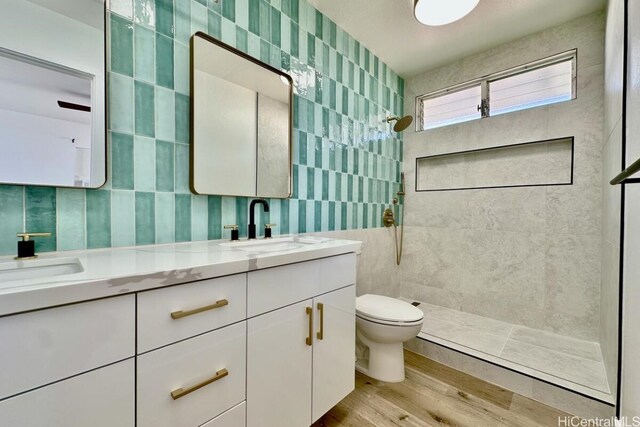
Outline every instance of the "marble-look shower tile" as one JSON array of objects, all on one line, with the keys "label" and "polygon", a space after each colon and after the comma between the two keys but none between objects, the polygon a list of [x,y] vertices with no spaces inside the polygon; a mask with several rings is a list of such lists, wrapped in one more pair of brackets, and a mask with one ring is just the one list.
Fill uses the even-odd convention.
[{"label": "marble-look shower tile", "polygon": [[553,375],[609,394],[609,389],[603,364],[595,361],[555,351],[539,346],[531,344],[509,340],[506,344],[500,356],[501,358],[536,369],[542,372]]},{"label": "marble-look shower tile", "polygon": [[531,187],[529,188],[506,188],[495,191],[468,191],[464,200],[470,221],[470,227],[487,230],[519,232],[545,232],[546,192],[546,187]]},{"label": "marble-look shower tile", "polygon": [[440,309],[431,311],[427,314],[430,319],[437,319],[441,321],[449,322],[469,328],[474,329],[480,332],[500,336],[506,339],[509,335],[513,326],[511,323],[504,322],[490,318],[476,315],[456,310],[441,307]]},{"label": "marble-look shower tile", "polygon": [[560,233],[585,234],[600,235],[601,207],[601,191],[594,191],[593,187],[586,187],[574,185],[570,186],[547,187],[546,200],[546,232],[555,234]]},{"label": "marble-look shower tile", "polygon": [[594,236],[563,234],[547,234],[545,246],[546,283],[545,302],[545,329],[558,333],[583,339],[596,340],[598,336],[601,256],[600,235]]},{"label": "marble-look shower tile", "polygon": [[498,356],[507,342],[507,334],[498,334],[492,333],[482,328],[475,327],[459,322],[454,319],[449,319],[437,318],[430,315],[425,318],[422,328],[422,333],[443,339],[450,342],[492,355]]},{"label": "marble-look shower tile", "polygon": [[571,337],[540,330],[517,325],[514,326],[508,341],[515,341],[534,345],[555,351],[599,362],[603,361],[601,356],[600,347],[597,342],[576,339]]},{"label": "marble-look shower tile", "polygon": [[449,288],[459,286],[463,279],[463,266],[455,260],[460,258],[460,254],[464,251],[463,245],[462,230],[457,230],[441,228],[411,227],[407,226],[404,232],[403,267],[400,274],[404,282],[439,288]]}]

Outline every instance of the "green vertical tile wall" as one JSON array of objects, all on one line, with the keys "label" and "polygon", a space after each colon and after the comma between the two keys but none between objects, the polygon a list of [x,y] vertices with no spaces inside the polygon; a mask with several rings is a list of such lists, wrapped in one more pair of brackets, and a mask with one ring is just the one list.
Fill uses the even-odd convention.
[{"label": "green vertical tile wall", "polygon": [[277,223],[274,235],[380,226],[379,215],[398,189],[402,160],[402,142],[385,121],[385,116],[402,114],[404,81],[365,47],[304,0],[119,0],[118,10],[130,11],[123,16],[110,12],[108,88],[109,96],[109,177],[104,189],[94,190],[42,188],[0,185],[0,254],[14,254],[16,231],[49,231],[55,235],[38,243],[38,250],[63,250],[229,238],[225,224],[239,224],[241,235],[246,236],[249,200],[242,198],[192,195],[189,190],[189,36],[201,30],[294,76],[294,170],[292,199],[270,199],[271,213],[256,216],[261,227],[265,222]]}]

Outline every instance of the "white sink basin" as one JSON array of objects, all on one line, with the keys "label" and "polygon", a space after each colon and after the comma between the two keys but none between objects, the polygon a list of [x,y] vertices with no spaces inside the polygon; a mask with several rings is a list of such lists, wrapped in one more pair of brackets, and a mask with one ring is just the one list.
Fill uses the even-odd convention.
[{"label": "white sink basin", "polygon": [[36,279],[76,273],[84,271],[82,264],[77,258],[54,258],[50,259],[18,260],[11,261],[0,262],[0,282],[5,282],[21,280]]},{"label": "white sink basin", "polygon": [[321,243],[327,239],[322,238],[302,237],[286,237],[284,238],[263,239],[257,240],[232,242],[222,243],[221,246],[244,251],[249,252],[265,253],[272,252],[289,251]]}]

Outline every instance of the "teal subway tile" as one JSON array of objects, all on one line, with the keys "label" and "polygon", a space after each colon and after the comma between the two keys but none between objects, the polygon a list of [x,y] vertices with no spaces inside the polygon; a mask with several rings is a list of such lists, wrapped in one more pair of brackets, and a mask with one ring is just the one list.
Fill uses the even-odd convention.
[{"label": "teal subway tile", "polygon": [[190,71],[190,52],[188,46],[177,43],[174,46],[174,87],[175,91],[185,95],[189,95],[190,91],[189,83],[190,79],[189,73]]},{"label": "teal subway tile", "polygon": [[173,15],[174,17],[173,6],[173,0],[155,0],[156,18],[156,31],[173,38],[174,32],[174,22]]},{"label": "teal subway tile", "polygon": [[111,13],[110,18],[110,22],[111,62],[110,60],[111,71],[129,76],[133,76],[134,65],[133,56],[133,26],[132,22],[117,15]]},{"label": "teal subway tile", "polygon": [[0,254],[4,255],[17,253],[17,239],[16,234],[27,230],[24,229],[24,195],[25,187],[8,185],[0,185]]},{"label": "teal subway tile", "polygon": [[85,189],[57,188],[56,193],[57,217],[57,250],[63,251],[70,250],[78,250],[86,248],[85,219]]},{"label": "teal subway tile", "polygon": [[114,73],[109,73],[109,103],[110,105],[109,112],[110,130],[121,132],[133,133],[134,129],[134,80],[130,78]]},{"label": "teal subway tile", "polygon": [[172,193],[155,193],[155,243],[171,243],[175,242],[175,195]]},{"label": "teal subway tile", "polygon": [[248,7],[248,30],[254,34],[260,36],[260,3],[264,0],[249,0]]},{"label": "teal subway tile", "polygon": [[318,232],[322,231],[322,202],[320,201],[314,201],[314,226],[313,231]]},{"label": "teal subway tile", "polygon": [[289,208],[289,199],[284,199],[280,200],[280,209],[280,213],[279,226],[280,234],[290,234],[289,223],[290,225],[289,216],[290,213]]},{"label": "teal subway tile", "polygon": [[282,30],[281,27],[282,20],[280,18],[280,12],[272,7],[271,10],[271,42],[274,46],[281,47],[281,43],[280,34]]},{"label": "teal subway tile", "polygon": [[311,200],[301,201],[301,203],[306,203],[306,230],[305,232],[309,233],[315,231],[315,201]]},{"label": "teal subway tile", "polygon": [[291,2],[294,1],[298,1],[296,0],[280,0],[281,7],[280,8],[281,12],[290,18],[291,16]]},{"label": "teal subway tile", "polygon": [[222,23],[221,40],[225,43],[235,47],[236,43],[236,26],[233,21],[227,20],[229,19],[223,18]]},{"label": "teal subway tile", "polygon": [[[222,224],[223,216],[223,205],[221,196],[208,196],[208,240],[218,240],[222,238],[222,234],[223,226],[228,224]],[[235,219],[226,219],[231,224],[235,224]],[[225,203],[233,199],[230,198],[226,198]],[[235,206],[234,211],[235,213]]]},{"label": "teal subway tile", "polygon": [[176,112],[175,121],[175,133],[176,131],[175,142],[190,143],[190,104],[189,97],[179,93],[175,93],[175,108]]},{"label": "teal subway tile", "polygon": [[86,215],[87,221],[86,230],[87,249],[111,247],[111,195],[110,191],[100,190],[86,190]]},{"label": "teal subway tile", "polygon": [[208,0],[208,8],[214,11],[219,14],[221,13],[222,1],[220,0]]},{"label": "teal subway tile", "polygon": [[134,189],[134,149],[133,136],[131,135],[112,132],[110,145],[111,149],[111,168],[112,172],[111,180],[112,188],[117,189]]},{"label": "teal subway tile", "polygon": [[316,46],[315,41],[315,37],[311,34],[307,33],[306,42],[307,50],[306,48],[307,54],[307,64],[312,67],[315,66],[315,54],[316,56],[315,49]]},{"label": "teal subway tile", "polygon": [[270,61],[271,55],[271,45],[266,41],[262,39],[261,38],[260,45],[260,60],[263,62],[267,63]]},{"label": "teal subway tile", "polygon": [[134,139],[134,188],[138,191],[154,191],[156,186],[155,181],[155,166],[156,162],[155,147],[155,141],[150,138],[136,136]]},{"label": "teal subway tile", "polygon": [[298,132],[299,137],[298,138],[298,143],[294,149],[298,152],[298,163],[301,165],[307,165],[307,134],[304,132]]},{"label": "teal subway tile", "polygon": [[238,26],[236,26],[236,48],[241,51],[245,53],[248,53],[248,35],[247,31],[243,29]]},{"label": "teal subway tile", "polygon": [[191,213],[192,207],[190,194],[175,194],[175,242],[183,242],[191,240],[192,236],[192,226]]},{"label": "teal subway tile", "polygon": [[321,137],[317,136],[315,138],[315,150],[314,157],[315,159],[314,164],[316,168],[322,168],[323,166],[323,141]]},{"label": "teal subway tile", "polygon": [[307,203],[303,200],[298,201],[298,210],[297,214],[298,222],[298,233],[307,233]]},{"label": "teal subway tile", "polygon": [[174,44],[173,39],[160,34],[156,34],[156,85],[170,89],[174,89]]},{"label": "teal subway tile", "polygon": [[155,194],[148,192],[135,192],[135,235],[136,245],[140,245],[155,244]]},{"label": "teal subway tile", "polygon": [[331,200],[328,204],[328,231],[335,231],[336,229],[336,202],[332,201]]},{"label": "teal subway tile", "polygon": [[156,103],[155,109],[156,113],[155,124],[155,134],[156,138],[169,141],[173,141],[175,137],[175,96],[173,91],[160,87],[156,87],[155,101]]},{"label": "teal subway tile", "polygon": [[236,1],[235,20],[236,25],[244,29],[248,29],[249,21],[249,16],[248,18],[249,10],[249,5],[247,0],[243,0],[239,1]]},{"label": "teal subway tile", "polygon": [[189,44],[192,33],[191,32],[191,0],[175,0],[175,8],[174,12],[175,18],[175,40],[180,43],[187,45]]},{"label": "teal subway tile", "polygon": [[131,246],[135,245],[135,216],[136,212],[135,201],[135,193],[132,191],[119,191],[115,190],[111,192],[111,234],[112,246]]},{"label": "teal subway tile", "polygon": [[340,206],[341,208],[341,219],[340,230],[347,230],[348,226],[348,215],[347,206],[348,206],[347,202],[341,202]]},{"label": "teal subway tile", "polygon": [[222,19],[220,15],[210,10],[208,13],[208,34],[220,40],[222,32]]},{"label": "teal subway tile", "polygon": [[289,233],[294,234],[299,233],[299,225],[298,221],[299,217],[299,200],[295,199],[289,199],[288,202],[289,207],[288,211],[289,213],[288,219],[289,217],[288,225],[289,223]]},{"label": "teal subway tile", "polygon": [[190,154],[189,146],[184,144],[175,144],[175,192],[180,193],[190,193],[189,178],[190,180]]},{"label": "teal subway tile", "polygon": [[290,12],[289,16],[292,20],[293,21],[297,23],[299,22],[299,4],[300,4],[299,0],[290,0]]},{"label": "teal subway tile", "polygon": [[314,200],[315,196],[315,170],[312,168],[306,168],[307,170],[307,190],[306,199],[309,200]]},{"label": "teal subway tile", "polygon": [[166,141],[158,140],[156,142],[156,157],[155,161],[156,169],[156,191],[161,192],[173,192],[175,187],[174,162],[175,157],[174,146],[175,144]]},{"label": "teal subway tile", "polygon": [[246,237],[247,233],[248,215],[248,198],[238,197],[237,196],[235,206],[236,204],[236,223],[239,228],[241,237]]},{"label": "teal subway tile", "polygon": [[143,80],[151,83],[155,83],[155,32],[140,25],[136,25],[134,29],[135,39],[135,78],[139,80]]},{"label": "teal subway tile", "polygon": [[208,196],[203,196],[191,195],[191,240],[196,241],[208,240]]},{"label": "teal subway tile", "polygon": [[191,33],[194,34],[197,32],[207,32],[208,21],[208,17],[207,8],[194,0],[191,6]]},{"label": "teal subway tile", "polygon": [[134,0],[134,19],[136,23],[150,27],[155,28],[155,0]]},{"label": "teal subway tile", "polygon": [[[220,221],[216,217],[213,221],[214,226],[219,223],[223,226],[228,225],[237,225],[236,210],[236,201],[234,197],[230,197],[208,196],[211,197],[216,197],[218,198],[213,200],[215,201],[213,208],[221,210],[219,214],[215,210],[216,214],[220,216]],[[223,229],[222,233],[224,239],[228,239],[230,235],[229,231]],[[217,229],[218,228],[214,228],[210,233]],[[215,207],[219,204],[219,208]]]},{"label": "teal subway tile", "polygon": [[285,53],[291,54],[291,23],[290,19],[283,15],[279,13],[280,24],[279,22],[280,32],[279,36],[280,42],[280,46]]},{"label": "teal subway tile", "polygon": [[155,94],[154,87],[148,84],[136,80],[134,87],[135,91],[135,131],[137,135],[153,137],[155,136]]},{"label": "teal subway tile", "polygon": [[52,234],[47,238],[36,238],[36,252],[48,252],[55,251],[57,247],[56,240],[56,189],[48,187],[25,187],[25,227],[27,232],[47,232]]},{"label": "teal subway tile", "polygon": [[223,17],[235,23],[236,6],[235,4],[236,0],[222,0],[222,8],[221,12]]},{"label": "teal subway tile", "polygon": [[259,4],[260,10],[260,37],[267,41],[271,42],[270,38],[271,32],[271,20],[270,7],[268,3],[264,0],[260,0]]},{"label": "teal subway tile", "polygon": [[291,44],[290,51],[292,56],[299,58],[300,53],[299,46],[299,40],[300,30],[297,24],[292,21],[290,31],[290,46]]},{"label": "teal subway tile", "polygon": [[322,170],[322,200],[329,200],[329,171],[325,170]]}]

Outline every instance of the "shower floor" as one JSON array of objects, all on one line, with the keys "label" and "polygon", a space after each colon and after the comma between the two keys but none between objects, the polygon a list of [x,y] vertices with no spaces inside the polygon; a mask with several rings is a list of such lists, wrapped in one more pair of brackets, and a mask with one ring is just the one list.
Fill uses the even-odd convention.
[{"label": "shower floor", "polygon": [[[504,367],[609,403],[614,403],[608,383],[599,343],[587,341],[467,313],[443,307],[421,302],[418,308],[424,312],[425,318],[419,338],[453,349]],[[415,301],[404,298],[400,298],[409,302]]]}]

